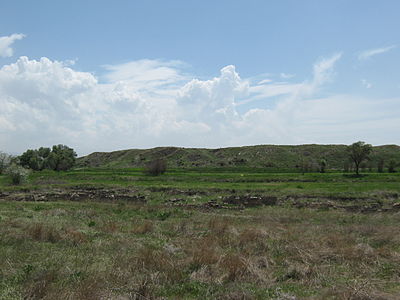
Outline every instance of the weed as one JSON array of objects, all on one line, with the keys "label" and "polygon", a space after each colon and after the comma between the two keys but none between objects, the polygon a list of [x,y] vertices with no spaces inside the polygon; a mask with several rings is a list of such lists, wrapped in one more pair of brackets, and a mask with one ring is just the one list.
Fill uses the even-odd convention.
[{"label": "weed", "polygon": [[152,232],[154,229],[154,225],[152,221],[148,220],[144,220],[142,223],[138,224],[134,224],[132,229],[131,230],[132,233],[137,234],[144,234]]},{"label": "weed", "polygon": [[57,229],[52,226],[46,225],[42,223],[37,223],[30,225],[27,229],[27,231],[30,237],[35,240],[41,242],[49,242],[54,243],[58,242],[62,240],[62,237],[60,233]]}]

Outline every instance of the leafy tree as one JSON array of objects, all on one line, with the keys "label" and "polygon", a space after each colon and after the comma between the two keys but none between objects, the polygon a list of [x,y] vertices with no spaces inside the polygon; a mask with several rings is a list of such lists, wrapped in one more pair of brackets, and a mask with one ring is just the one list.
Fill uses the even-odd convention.
[{"label": "leafy tree", "polygon": [[67,146],[59,144],[61,145],[54,145],[51,149],[42,147],[36,150],[32,150],[30,149],[25,152],[19,157],[21,166],[23,166],[37,171],[45,169],[49,169],[58,171],[70,169],[74,165],[76,157],[75,151]]},{"label": "leafy tree", "polygon": [[4,174],[3,173],[11,163],[12,159],[12,156],[0,151],[0,174]]},{"label": "leafy tree", "polygon": [[48,154],[47,160],[48,160],[47,164],[52,167],[50,168],[57,171],[64,171],[69,169],[72,168],[75,163],[76,157],[77,155],[73,149],[68,147],[68,146],[59,144],[61,145],[55,145],[52,147],[52,151]]},{"label": "leafy tree", "polygon": [[356,174],[359,175],[359,169],[362,162],[367,159],[372,151],[372,145],[368,144],[364,143],[366,142],[358,141],[360,142],[353,143],[352,145],[348,146],[348,150],[350,159],[354,162]]}]

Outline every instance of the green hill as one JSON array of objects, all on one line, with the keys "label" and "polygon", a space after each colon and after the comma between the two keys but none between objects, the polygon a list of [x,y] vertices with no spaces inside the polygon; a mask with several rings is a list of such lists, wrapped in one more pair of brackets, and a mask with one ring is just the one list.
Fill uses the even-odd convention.
[{"label": "green hill", "polygon": [[[307,145],[265,145],[234,147],[214,149],[167,147],[160,147],[149,149],[138,149],[124,150],[109,152],[96,152],[78,159],[78,167],[123,168],[142,167],[151,160],[161,158],[167,161],[168,167],[173,168],[186,168],[201,167],[210,168],[223,167],[260,168],[283,169],[297,169],[306,166],[311,169],[317,169],[319,160],[324,159],[327,161],[329,169],[342,169],[347,162],[348,165],[348,155],[346,151],[346,145],[322,145],[311,144]],[[391,160],[395,160],[398,164],[400,161],[400,146],[394,145],[374,146],[370,161],[366,162],[364,167],[369,168],[376,169],[379,159],[384,159],[386,165]]]}]

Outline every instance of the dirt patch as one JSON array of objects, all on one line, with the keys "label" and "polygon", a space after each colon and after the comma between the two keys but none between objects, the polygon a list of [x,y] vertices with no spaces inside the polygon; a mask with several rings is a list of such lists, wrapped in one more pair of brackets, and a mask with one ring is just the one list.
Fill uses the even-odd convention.
[{"label": "dirt patch", "polygon": [[92,200],[95,201],[110,201],[119,200],[137,202],[146,202],[146,197],[135,190],[121,189],[109,189],[91,188],[86,188],[58,189],[53,189],[44,191],[40,190],[19,192],[14,192],[0,193],[0,200],[19,201],[57,201],[61,200],[78,201]]}]

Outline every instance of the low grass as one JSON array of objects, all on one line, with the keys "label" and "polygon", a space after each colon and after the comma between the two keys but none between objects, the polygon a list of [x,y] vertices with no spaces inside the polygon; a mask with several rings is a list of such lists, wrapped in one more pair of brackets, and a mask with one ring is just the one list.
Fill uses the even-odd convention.
[{"label": "low grass", "polygon": [[396,213],[357,214],[338,211],[327,211],[273,207],[255,208],[242,211],[190,211],[174,208],[163,208],[169,217],[159,219],[150,206],[124,203],[50,202],[43,203],[19,202],[0,202],[0,254],[4,259],[0,261],[0,299],[136,299],[361,299],[397,299],[400,295],[400,241],[398,230],[400,215]]},{"label": "low grass", "polygon": [[[171,170],[164,175],[156,177],[144,176],[139,169],[83,169],[67,172],[35,172],[30,175],[30,182],[21,186],[12,186],[5,178],[0,176],[0,282],[0,299],[266,299],[400,299],[400,238],[399,233],[400,211],[393,209],[364,213],[347,211],[339,208],[311,208],[303,204],[331,202],[365,206],[378,203],[388,207],[399,202],[400,192],[400,174],[366,173],[361,178],[337,173],[268,173],[239,169],[229,172],[225,170]],[[79,191],[80,188],[88,190],[99,188],[113,192],[121,190],[144,197],[145,201],[124,200],[117,197],[62,200],[49,198],[44,201],[17,201],[19,195],[28,195],[38,192]],[[279,198],[279,205],[239,209],[233,206],[229,209],[212,209],[200,205],[212,201],[220,201],[227,196],[248,195],[273,195]],[[170,199],[185,204],[182,206],[172,206]]]}]

